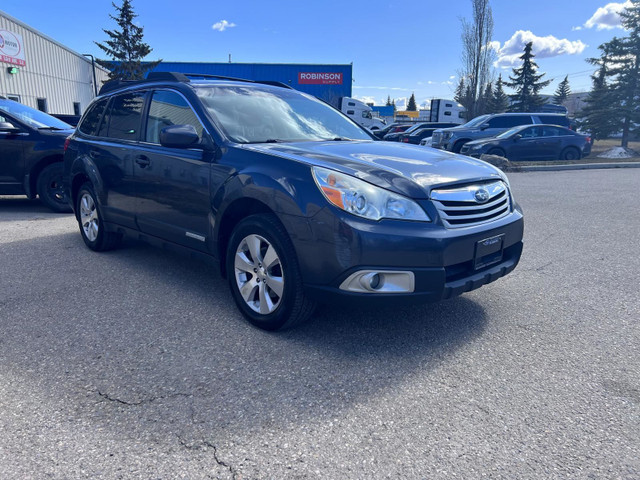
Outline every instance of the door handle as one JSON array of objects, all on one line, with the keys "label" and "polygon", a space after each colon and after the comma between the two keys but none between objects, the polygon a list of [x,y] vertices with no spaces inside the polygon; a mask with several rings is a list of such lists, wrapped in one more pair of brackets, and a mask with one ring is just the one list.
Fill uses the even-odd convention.
[{"label": "door handle", "polygon": [[142,168],[149,166],[151,162],[149,158],[143,155],[141,155],[135,158],[135,162]]}]

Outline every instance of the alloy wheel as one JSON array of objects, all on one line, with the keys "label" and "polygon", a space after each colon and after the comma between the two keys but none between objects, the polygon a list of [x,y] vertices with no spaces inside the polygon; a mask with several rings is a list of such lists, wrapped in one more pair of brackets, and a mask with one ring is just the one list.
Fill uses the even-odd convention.
[{"label": "alloy wheel", "polygon": [[281,261],[273,245],[262,236],[252,234],[245,237],[238,245],[234,259],[234,267],[236,283],[243,300],[253,311],[265,315],[273,313],[281,303],[284,289],[284,279]]},{"label": "alloy wheel", "polygon": [[89,241],[94,242],[96,241],[99,232],[98,215],[97,209],[94,201],[92,197],[89,193],[84,193],[81,198],[80,203],[80,218],[82,227],[84,234]]}]

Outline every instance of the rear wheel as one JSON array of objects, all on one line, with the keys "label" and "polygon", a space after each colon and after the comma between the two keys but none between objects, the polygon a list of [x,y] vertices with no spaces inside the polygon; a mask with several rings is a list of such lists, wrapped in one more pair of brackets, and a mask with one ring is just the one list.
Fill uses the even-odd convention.
[{"label": "rear wheel", "polygon": [[78,193],[76,201],[76,212],[81,235],[85,243],[91,250],[98,251],[105,251],[115,248],[119,242],[120,238],[118,234],[111,232],[105,230],[101,212],[97,201],[97,197],[90,182],[86,182],[81,187]]},{"label": "rear wheel", "polygon": [[226,264],[229,284],[236,304],[245,317],[254,325],[265,330],[280,330],[290,328],[305,321],[313,313],[314,303],[305,296],[294,248],[283,226],[275,215],[251,215],[240,222],[234,229],[229,242],[226,255]]},{"label": "rear wheel", "polygon": [[566,160],[578,160],[581,158],[579,150],[573,147],[569,147],[562,151],[562,152],[560,156],[561,159]]},{"label": "rear wheel", "polygon": [[38,176],[36,187],[37,192],[40,199],[45,205],[54,211],[60,213],[65,213],[72,212],[63,186],[63,163],[54,163],[44,168]]}]

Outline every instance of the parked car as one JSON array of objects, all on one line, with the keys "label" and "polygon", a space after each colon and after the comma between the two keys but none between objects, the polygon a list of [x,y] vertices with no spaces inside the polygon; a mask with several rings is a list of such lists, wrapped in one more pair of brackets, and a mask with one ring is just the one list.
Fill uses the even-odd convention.
[{"label": "parked car", "polygon": [[410,123],[409,128],[401,132],[395,132],[386,134],[383,138],[383,140],[388,141],[400,141],[401,136],[404,134],[409,134],[414,132],[422,128],[427,128],[430,124],[430,122],[421,122],[417,123],[411,124]]},{"label": "parked car", "polygon": [[409,143],[418,145],[424,139],[432,136],[433,133],[436,129],[453,127],[459,125],[454,123],[430,123],[427,127],[421,128],[411,132],[406,132],[399,136],[399,141],[403,143]]},{"label": "parked car", "polygon": [[463,145],[470,141],[484,138],[493,137],[516,126],[536,124],[549,124],[567,127],[571,126],[571,121],[566,115],[542,113],[502,113],[500,114],[482,115],[461,126],[445,129],[436,130],[433,135],[432,146],[457,153],[461,151]]},{"label": "parked car", "polygon": [[567,128],[554,125],[536,125],[515,127],[493,138],[478,140],[466,143],[462,148],[461,153],[470,156],[479,158],[483,154],[497,155],[513,160],[576,160],[589,155],[591,151],[591,139],[587,136],[575,132]]},{"label": "parked car", "polygon": [[377,138],[382,139],[386,134],[393,133],[403,132],[412,126],[412,124],[400,123],[396,122],[389,125],[381,129],[372,132]]},{"label": "parked car", "polygon": [[71,211],[65,197],[62,183],[64,143],[66,138],[73,132],[71,126],[47,114],[17,102],[0,97],[0,195],[25,195],[30,198],[38,196],[43,203],[56,212],[67,212]]},{"label": "parked car", "polygon": [[146,81],[105,83],[67,143],[64,167],[65,183],[85,245],[96,252],[116,247],[123,234],[218,261],[240,311],[253,324],[268,331],[289,327],[310,317],[315,301],[420,302],[449,298],[477,288],[513,271],[522,253],[523,216],[503,172],[484,162],[419,147],[375,141],[364,129],[327,104],[293,89],[250,81],[201,79],[171,72],[151,73]]},{"label": "parked car", "polygon": [[52,114],[52,116],[72,126],[72,127],[76,127],[81,117],[80,115],[64,114]]}]

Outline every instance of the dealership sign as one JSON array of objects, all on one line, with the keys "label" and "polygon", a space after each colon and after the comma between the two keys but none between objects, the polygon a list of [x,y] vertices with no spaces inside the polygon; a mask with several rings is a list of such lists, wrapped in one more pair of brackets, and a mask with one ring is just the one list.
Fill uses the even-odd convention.
[{"label": "dealership sign", "polygon": [[22,36],[7,30],[0,29],[0,62],[8,63],[19,66],[26,66],[24,51],[24,46]]},{"label": "dealership sign", "polygon": [[342,85],[343,81],[343,73],[313,72],[299,72],[299,84],[310,84],[333,85]]}]

